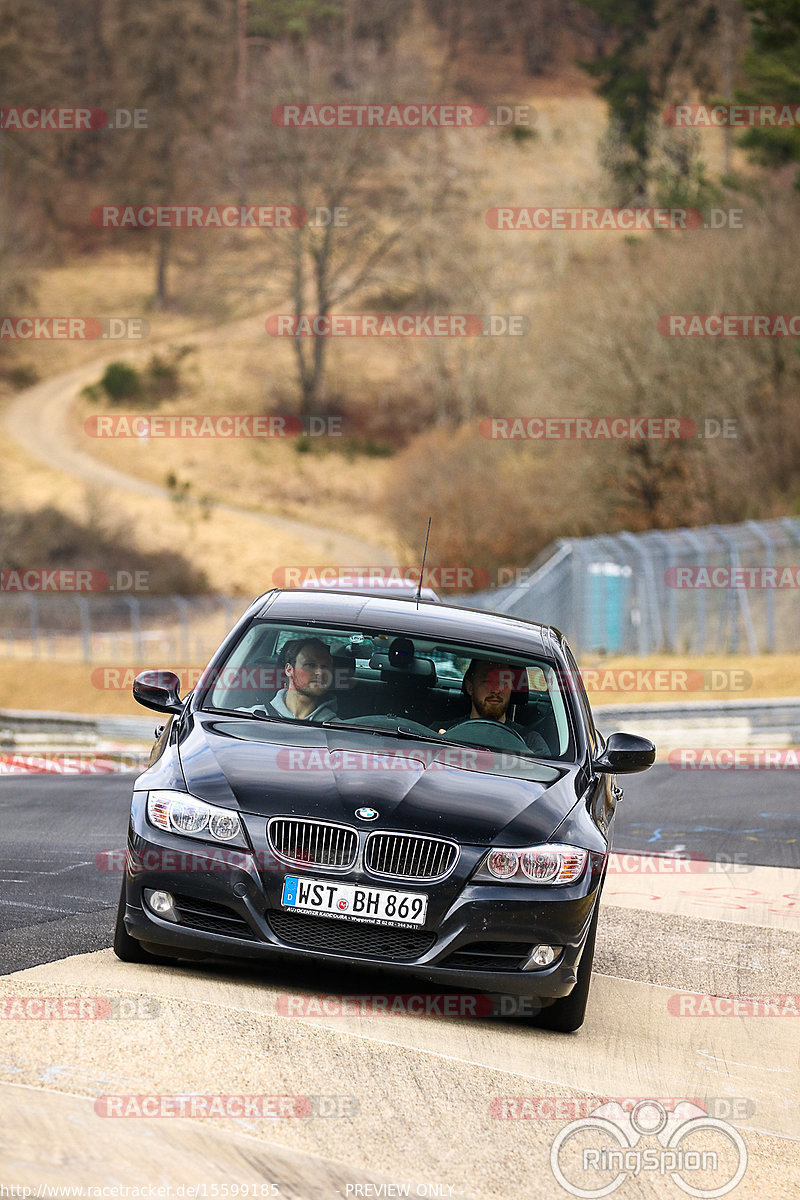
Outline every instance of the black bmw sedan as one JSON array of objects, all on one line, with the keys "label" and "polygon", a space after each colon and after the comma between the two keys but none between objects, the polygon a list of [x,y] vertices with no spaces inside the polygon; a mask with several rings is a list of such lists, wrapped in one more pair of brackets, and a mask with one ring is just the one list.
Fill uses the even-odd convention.
[{"label": "black bmw sedan", "polygon": [[653,744],[631,734],[598,735],[574,658],[562,635],[552,627],[445,604],[369,597],[352,592],[271,591],[254,602],[221,645],[189,697],[180,699],[178,676],[168,671],[144,671],[133,684],[137,701],[171,716],[154,745],[149,767],[134,783],[125,870],[113,947],[121,960],[139,962],[226,956],[266,960],[275,956],[387,969],[442,986],[519,998],[539,1026],[569,1032],[582,1025],[588,997],[598,913],[619,790],[615,775],[645,770],[655,759]]}]

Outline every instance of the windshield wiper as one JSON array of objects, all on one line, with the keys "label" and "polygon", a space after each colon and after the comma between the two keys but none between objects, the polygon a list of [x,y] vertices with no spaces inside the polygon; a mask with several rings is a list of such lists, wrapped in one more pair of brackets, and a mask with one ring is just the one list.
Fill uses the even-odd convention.
[{"label": "windshield wiper", "polygon": [[281,723],[289,719],[274,717],[265,712],[256,712],[244,709],[233,709],[217,707],[200,708],[198,711],[208,713],[226,715],[246,720],[255,720],[272,723]]},{"label": "windshield wiper", "polygon": [[400,725],[384,728],[358,724],[332,721],[328,720],[320,723],[321,726],[344,731],[363,732],[392,737],[398,736],[408,740],[414,740],[444,746],[453,746],[462,744],[444,738],[431,732],[430,734],[420,733],[404,728]]}]

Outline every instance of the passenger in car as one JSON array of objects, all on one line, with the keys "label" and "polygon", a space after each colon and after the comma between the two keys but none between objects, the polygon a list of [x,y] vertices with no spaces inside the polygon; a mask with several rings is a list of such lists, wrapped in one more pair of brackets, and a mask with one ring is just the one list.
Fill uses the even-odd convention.
[{"label": "passenger in car", "polygon": [[[527,694],[527,675],[524,668],[501,662],[473,659],[464,675],[462,689],[471,702],[471,709],[467,718],[460,718],[449,724],[449,729],[467,719],[477,719],[498,721],[520,735],[534,754],[549,756],[550,752],[546,742],[537,732],[507,718],[507,712],[514,692]],[[440,729],[441,734],[447,729]]]},{"label": "passenger in car", "polygon": [[287,643],[281,653],[281,660],[288,684],[271,699],[257,707],[265,710],[268,715],[281,718],[320,721],[333,719],[337,716],[335,699],[330,698],[334,680],[333,659],[329,647],[319,639],[296,639]]}]

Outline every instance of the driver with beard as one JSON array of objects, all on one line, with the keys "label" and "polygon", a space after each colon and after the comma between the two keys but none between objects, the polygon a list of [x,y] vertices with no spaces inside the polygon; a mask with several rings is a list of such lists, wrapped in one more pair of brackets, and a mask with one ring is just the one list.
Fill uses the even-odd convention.
[{"label": "driver with beard", "polygon": [[[463,679],[462,690],[471,700],[471,710],[467,719],[479,719],[499,722],[522,737],[528,747],[534,754],[546,757],[550,756],[549,746],[539,733],[507,719],[507,711],[510,704],[515,681],[524,671],[524,667],[515,667],[503,662],[472,659]],[[460,724],[465,718],[459,718],[454,724]],[[439,733],[445,733],[446,729],[441,729]]]}]

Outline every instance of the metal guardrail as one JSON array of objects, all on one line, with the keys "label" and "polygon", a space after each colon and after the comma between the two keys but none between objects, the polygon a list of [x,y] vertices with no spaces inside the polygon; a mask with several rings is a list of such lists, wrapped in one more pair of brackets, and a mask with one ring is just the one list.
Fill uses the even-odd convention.
[{"label": "metal guardrail", "polygon": [[595,723],[604,736],[619,729],[649,737],[661,751],[679,747],[800,747],[800,698],[750,700],[745,703],[737,700],[686,704],[678,702],[640,705],[606,705],[594,707]]},{"label": "metal guardrail", "polygon": [[86,734],[100,738],[114,738],[122,740],[152,740],[154,724],[158,715],[154,713],[152,717],[136,717],[101,715],[91,715],[55,712],[28,712],[20,710],[0,710],[0,741],[7,735],[12,735],[18,732],[26,734],[35,733],[44,733],[57,735]]}]

